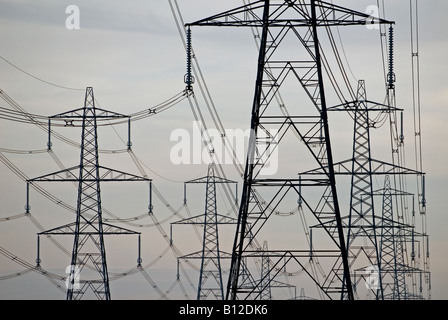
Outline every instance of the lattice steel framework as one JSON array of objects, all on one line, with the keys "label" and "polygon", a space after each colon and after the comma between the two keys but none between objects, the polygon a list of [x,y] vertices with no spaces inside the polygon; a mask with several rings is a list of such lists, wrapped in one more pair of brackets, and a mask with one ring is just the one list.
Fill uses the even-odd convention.
[{"label": "lattice steel framework", "polygon": [[178,259],[201,259],[200,273],[198,283],[197,300],[204,300],[211,298],[221,300],[224,298],[224,290],[222,278],[221,259],[230,259],[230,254],[220,250],[219,241],[218,225],[225,224],[236,224],[236,219],[231,217],[218,214],[216,196],[216,184],[237,184],[237,182],[220,177],[215,175],[215,164],[209,164],[207,176],[188,181],[184,183],[185,189],[184,202],[186,205],[186,184],[206,184],[206,189],[205,210],[204,214],[181,220],[170,224],[184,224],[203,225],[203,229],[202,250],[197,252],[180,257]]},{"label": "lattice steel framework", "polygon": [[[360,268],[369,268],[374,267],[374,271],[379,269],[379,250],[377,234],[377,225],[378,219],[375,215],[373,196],[372,175],[372,163],[370,137],[370,129],[373,125],[369,113],[376,109],[369,110],[371,107],[367,97],[365,82],[361,79],[358,83],[357,97],[357,101],[354,105],[354,109],[352,117],[354,118],[353,151],[351,163],[351,173],[350,208],[348,217],[344,217],[347,228],[347,248],[349,257],[349,261],[351,270],[356,270]],[[383,106],[379,108],[375,106],[383,112],[391,112],[390,108]],[[382,296],[381,278],[379,278],[378,290]],[[357,281],[353,279],[355,286]],[[332,110],[338,110],[337,107]]]},{"label": "lattice steel framework", "polygon": [[[270,270],[270,260],[269,255],[262,255],[261,270],[261,275],[263,291],[261,292],[260,299],[263,300],[271,300],[272,298],[271,291]],[[268,245],[266,241],[264,241],[263,244],[263,252],[268,252]]]},{"label": "lattice steel framework", "polygon": [[[337,194],[328,120],[321,51],[317,27],[360,25],[373,22],[371,16],[321,1],[290,1],[276,2],[267,0],[259,1],[192,23],[187,26],[224,26],[261,28],[260,47],[251,121],[251,136],[245,170],[242,197],[232,256],[232,261],[227,291],[227,299],[259,298],[268,284],[267,278],[271,283],[278,275],[285,274],[286,266],[292,264],[299,268],[296,273],[308,276],[324,298],[337,299],[344,297],[353,299],[346,243]],[[286,204],[291,196],[300,199],[315,220],[323,229],[328,242],[318,249],[317,242],[305,249],[303,243],[291,243],[294,249],[269,250],[265,253],[254,239],[275,215],[276,211]],[[294,172],[263,178],[263,171],[276,150],[281,148],[283,140],[289,131],[301,140],[297,147],[310,156],[313,162],[312,168],[318,167],[318,171],[308,174],[306,163],[297,163]],[[249,288],[241,283],[243,262],[248,258],[258,258],[267,256],[271,259],[269,274]],[[275,97],[286,83],[298,84],[304,91],[309,102],[292,100],[277,107]],[[309,265],[325,259],[327,268],[319,278]],[[392,23],[385,20],[373,18],[375,23]],[[297,46],[288,48],[283,44],[291,41]],[[302,172],[300,179],[295,178],[298,172]],[[320,262],[316,268],[321,268],[324,264]],[[311,194],[321,196],[316,200]],[[262,195],[263,190],[270,190]],[[343,270],[343,277],[338,271]],[[287,112],[282,108],[289,107]]]},{"label": "lattice steel framework", "polygon": [[[392,106],[368,101],[364,81],[360,80],[358,86],[358,100],[329,108],[329,111],[344,111],[350,114],[354,121],[353,158],[335,163],[335,175],[351,175],[350,211],[348,216],[342,217],[344,227],[347,231],[347,246],[352,280],[357,298],[361,295],[358,291],[362,279],[366,283],[368,291],[377,299],[414,299],[420,297],[408,293],[405,275],[414,277],[423,271],[410,265],[409,258],[414,262],[414,257],[407,255],[406,243],[414,246],[416,236],[423,239],[424,235],[414,230],[415,226],[407,219],[414,219],[414,209],[411,217],[407,217],[407,209],[397,205],[405,198],[413,195],[403,190],[391,189],[389,174],[402,180],[404,176],[411,175],[422,176],[424,173],[394,164],[372,158],[371,154],[370,129],[376,126],[371,113],[383,113],[388,117],[402,110]],[[385,180],[385,186],[383,190],[373,191],[372,176],[383,176]],[[381,214],[375,213],[374,195],[383,196]],[[394,216],[393,209],[394,205],[400,208]],[[399,185],[399,189],[407,186]],[[373,285],[368,281],[374,281]]]},{"label": "lattice steel framework", "polygon": [[[373,186],[374,164],[376,160],[371,157],[371,148],[370,129],[376,126],[370,113],[390,113],[396,111],[394,108],[367,100],[365,80],[358,81],[357,100],[349,103],[329,108],[330,111],[344,111],[350,113],[354,121],[352,158],[345,162],[350,169],[351,181],[349,214],[342,217],[344,227],[347,231],[347,248],[350,267],[352,271],[352,281],[356,289],[362,277],[355,278],[353,273],[367,269],[380,270],[378,230],[381,226],[381,216],[376,216],[373,195]],[[381,277],[377,277],[378,283],[371,287],[372,293],[381,299],[383,294]],[[392,169],[396,166],[390,165]]]},{"label": "lattice steel framework", "polygon": [[396,204],[404,197],[412,198],[412,206],[411,219],[415,220],[415,195],[392,188],[390,177],[386,175],[384,181],[384,188],[380,190],[376,190],[373,194],[382,198],[382,216],[379,242],[380,252],[380,256],[379,276],[380,274],[383,293],[383,299],[392,300],[419,300],[424,299],[422,279],[422,276],[429,278],[429,272],[420,268],[416,263],[416,260],[421,254],[420,244],[424,244],[427,240],[427,236],[420,231],[416,230],[415,221],[405,222],[398,212]]},{"label": "lattice steel framework", "polygon": [[380,246],[380,280],[384,291],[385,297],[395,300],[399,300],[406,299],[405,271],[404,268],[405,266],[403,246],[404,242],[403,235],[403,226],[399,226],[393,215],[393,196],[389,176],[385,177],[383,196],[382,223]]},{"label": "lattice steel framework", "polygon": [[[62,121],[71,126],[78,126],[80,121],[82,129],[80,165],[28,180],[28,184],[38,182],[65,182],[70,181],[78,183],[78,192],[76,214],[76,221],[68,224],[39,233],[38,235],[73,235],[74,239],[66,300],[74,300],[81,299],[88,289],[92,290],[96,298],[103,300],[111,300],[104,235],[138,235],[140,245],[140,233],[103,222],[100,182],[133,181],[151,181],[150,179],[134,175],[99,165],[97,119],[105,120],[124,119],[128,118],[127,116],[95,107],[95,101],[92,87],[87,87],[85,96],[84,107],[50,117],[50,121]],[[82,273],[84,268],[96,270],[99,274],[100,279],[86,279]],[[139,251],[138,263],[140,266],[141,260]],[[39,250],[37,261],[40,264]],[[50,141],[47,146],[51,147]]]}]

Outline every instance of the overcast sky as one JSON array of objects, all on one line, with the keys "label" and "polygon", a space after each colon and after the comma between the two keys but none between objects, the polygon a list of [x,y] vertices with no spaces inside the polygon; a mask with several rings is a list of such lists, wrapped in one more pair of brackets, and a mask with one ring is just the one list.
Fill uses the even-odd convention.
[{"label": "overcast sky", "polygon": [[[125,114],[129,114],[150,108],[178,94],[185,88],[186,56],[168,0],[119,2],[112,1],[0,0],[0,88],[29,113],[48,116],[82,107],[86,87],[93,87],[98,107]],[[448,299],[448,257],[446,252],[448,219],[443,202],[448,188],[446,110],[448,95],[446,80],[448,44],[447,22],[448,2],[441,0],[419,1],[422,115],[423,169],[427,174],[427,219],[430,244],[433,299]],[[249,123],[255,76],[257,52],[250,29],[193,28],[193,46],[214,103],[225,128],[247,130]],[[169,157],[175,143],[169,140],[171,133],[178,128],[192,133],[194,116],[186,99],[168,110],[132,124],[133,151],[167,202],[156,196],[154,200],[155,211],[164,231],[169,233],[169,223],[187,214],[182,208],[178,217],[172,213],[183,205],[183,182],[206,174],[206,164],[174,165]],[[398,107],[405,109],[405,128],[407,163],[411,167],[415,166],[411,90],[411,56],[408,0],[386,1],[386,18],[395,21],[396,42],[395,47]],[[350,81],[365,79],[369,98],[380,101],[385,97],[378,31],[359,28],[355,30],[340,30],[346,57],[350,64]],[[161,289],[166,291],[175,280],[176,260],[161,232],[150,218],[144,218],[131,225],[123,225],[143,233],[143,265],[154,262],[151,274]],[[60,170],[55,157],[66,167],[79,165],[79,150],[53,138],[54,157],[47,153],[31,154],[1,153],[29,178]],[[28,216],[0,223],[0,246],[33,265],[36,258],[36,233],[40,231]],[[125,192],[118,186],[108,185],[103,188],[103,205],[120,218],[130,218],[146,213],[149,202],[147,184],[127,183]],[[46,279],[34,272],[0,281],[0,299],[64,299],[65,295]],[[0,148],[28,151],[46,149],[47,133],[35,126],[0,119]],[[0,163],[0,219],[23,213],[26,199],[26,183],[6,166]],[[32,190],[30,195],[32,215],[45,230],[70,222],[74,215]],[[243,1],[177,0],[185,22],[191,22],[240,5]],[[112,294],[114,298],[158,299],[158,293],[150,287],[140,273],[111,282]],[[137,238],[121,241],[110,239],[109,271],[116,272],[131,269],[136,262]],[[48,240],[42,240],[41,251],[44,268],[62,275],[70,259]],[[109,127],[99,129],[99,148],[110,150],[126,149],[127,127],[120,125],[113,129]],[[111,154],[102,153],[102,163],[120,170],[141,174],[127,153]],[[76,206],[76,187],[69,183],[43,184],[47,190],[72,206]],[[189,188],[189,205],[193,215],[203,213],[205,185]],[[181,239],[192,235],[188,227],[176,226],[174,233],[183,254],[199,249],[200,242],[186,246]],[[20,272],[26,269],[0,255],[0,277]],[[334,0],[335,3],[364,12],[368,6],[377,4],[374,0]],[[343,136],[335,123],[335,160],[343,160],[350,145],[337,140]],[[80,11],[79,29],[68,29],[66,7],[76,5]],[[79,143],[80,128],[57,128],[57,132]],[[225,165],[226,175],[242,184],[240,176],[232,165]],[[232,209],[221,190],[218,206],[226,213]],[[229,250],[233,233],[227,230],[222,243]],[[72,239],[60,239],[61,243],[71,252]],[[213,127],[205,105],[201,105],[209,126]],[[194,288],[189,288],[190,298],[195,298]],[[195,286],[197,273],[192,272],[192,281]],[[0,99],[0,107],[9,107],[4,101]],[[379,158],[382,151],[372,151]]]}]

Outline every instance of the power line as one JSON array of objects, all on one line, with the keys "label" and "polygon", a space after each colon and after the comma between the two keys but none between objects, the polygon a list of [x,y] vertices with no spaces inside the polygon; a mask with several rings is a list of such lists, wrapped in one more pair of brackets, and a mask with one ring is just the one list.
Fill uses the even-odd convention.
[{"label": "power line", "polygon": [[50,82],[34,75],[28,72],[14,64],[2,56],[0,56],[0,58],[13,67],[27,75],[37,80],[52,86],[60,88],[70,90],[81,91],[85,90],[82,88],[75,88],[63,86]]}]

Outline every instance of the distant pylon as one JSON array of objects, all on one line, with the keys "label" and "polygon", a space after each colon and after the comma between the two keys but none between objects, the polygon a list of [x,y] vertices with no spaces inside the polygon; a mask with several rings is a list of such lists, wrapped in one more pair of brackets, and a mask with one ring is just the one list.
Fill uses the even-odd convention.
[{"label": "distant pylon", "polygon": [[[347,242],[347,249],[349,253],[349,261],[352,269],[360,268],[359,262],[364,268],[373,266],[377,271],[379,267],[379,258],[377,232],[377,227],[378,219],[375,215],[373,199],[372,178],[372,164],[370,134],[371,121],[369,113],[368,103],[366,89],[364,80],[358,80],[357,102],[354,114],[354,125],[352,167],[350,201],[350,209],[348,219]],[[382,297],[382,286],[379,282],[378,290],[374,289],[374,293]],[[364,260],[360,255],[365,254]],[[360,260],[357,265],[356,260]],[[381,282],[381,278],[377,279]]]},{"label": "distant pylon", "polygon": [[403,300],[407,299],[405,276],[404,245],[404,227],[394,220],[393,209],[393,197],[389,176],[386,176],[384,184],[383,197],[382,222],[380,245],[380,277],[384,290],[385,298],[396,300]]},{"label": "distant pylon", "polygon": [[[271,291],[270,270],[270,259],[268,255],[262,255],[261,272],[261,283],[262,291],[260,297],[261,300],[271,300],[272,296],[271,295]],[[267,241],[263,241],[263,252],[267,252],[268,254],[268,246]]]},{"label": "distant pylon", "polygon": [[[111,300],[104,239],[104,235],[111,235],[128,234],[139,235],[140,242],[140,233],[108,224],[103,222],[100,185],[100,181],[151,181],[149,179],[104,167],[99,165],[98,148],[97,119],[108,120],[128,118],[127,116],[94,107],[95,103],[92,87],[87,87],[85,98],[84,107],[50,117],[50,121],[63,121],[70,126],[77,126],[76,121],[82,121],[82,130],[80,164],[77,166],[28,180],[28,184],[36,182],[58,182],[74,181],[78,183],[78,192],[76,214],[76,221],[69,224],[39,233],[38,235],[74,235],[74,240],[71,261],[67,284],[67,300],[74,300],[81,299],[88,289],[92,290],[97,299],[104,300]],[[87,279],[81,274],[86,267],[99,272],[100,279]],[[139,251],[138,263],[140,266],[141,260]],[[39,250],[38,251],[38,264],[40,263]],[[51,147],[50,141],[47,146]],[[49,126],[49,137],[51,131]]]},{"label": "distant pylon", "polygon": [[[226,216],[217,214],[216,189],[216,183],[236,183],[238,182],[215,176],[215,171],[214,164],[209,164],[207,176],[185,182],[185,186],[192,183],[206,183],[206,193],[205,210],[204,214],[185,219],[172,223],[173,224],[188,224],[203,225],[203,229],[202,250],[179,258],[180,259],[201,259],[200,275],[198,283],[197,300],[204,300],[210,297],[218,300],[222,300],[224,296],[223,287],[221,263],[221,259],[225,258],[230,259],[230,254],[220,250],[219,243],[218,224],[236,224],[236,219]],[[183,200],[186,205],[186,192]]]},{"label": "distant pylon", "polygon": [[[422,270],[416,262],[421,254],[420,249],[420,244],[426,242],[428,236],[415,229],[415,221],[405,222],[403,218],[398,217],[399,213],[396,205],[400,198],[408,197],[412,197],[412,216],[407,218],[415,219],[415,212],[414,203],[415,195],[392,188],[389,176],[385,176],[384,189],[375,190],[375,195],[381,196],[383,206],[381,231],[379,243],[380,247],[380,264],[379,273],[384,293],[384,299],[393,300],[407,300],[424,299],[422,288],[422,276],[429,278],[430,274],[427,270]],[[409,244],[411,249],[409,254]],[[416,288],[419,283],[419,289]],[[417,245],[419,249],[416,250]]]}]

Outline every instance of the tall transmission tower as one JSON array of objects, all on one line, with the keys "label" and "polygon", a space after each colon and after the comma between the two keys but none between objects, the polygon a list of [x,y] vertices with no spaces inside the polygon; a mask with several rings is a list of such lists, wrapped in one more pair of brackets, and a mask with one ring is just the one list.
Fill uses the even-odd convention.
[{"label": "tall transmission tower", "polygon": [[[38,254],[37,263],[40,264],[39,235],[72,235],[74,238],[70,269],[67,284],[67,300],[77,300],[82,298],[87,291],[91,290],[97,299],[106,300],[111,299],[104,235],[138,235],[140,248],[140,233],[103,222],[100,182],[135,181],[149,182],[150,179],[134,175],[102,166],[99,163],[97,126],[99,121],[127,120],[127,116],[95,107],[95,101],[92,87],[87,87],[85,96],[84,107],[49,117],[49,138],[51,134],[51,121],[61,121],[70,126],[81,126],[82,130],[80,162],[78,166],[41,176],[27,181],[27,185],[37,182],[78,182],[78,191],[76,213],[76,221],[71,223],[42,232],[38,234]],[[92,269],[99,274],[99,278],[89,279],[83,276],[85,269]],[[137,264],[141,264],[140,251]],[[50,138],[47,146],[51,147]],[[29,209],[29,204],[27,200],[27,209]]]},{"label": "tall transmission tower", "polygon": [[187,204],[186,189],[187,184],[206,184],[206,189],[205,210],[204,214],[181,220],[170,224],[184,224],[203,225],[202,250],[177,258],[180,259],[200,259],[201,263],[197,294],[197,300],[204,300],[211,298],[222,300],[224,297],[224,290],[222,277],[221,260],[230,258],[230,254],[222,251],[219,246],[219,240],[218,225],[227,224],[236,224],[236,219],[231,217],[218,214],[217,208],[216,189],[216,184],[237,184],[237,182],[216,176],[214,164],[209,164],[207,176],[188,181],[184,183],[184,204]]},{"label": "tall transmission tower", "polygon": [[[391,24],[387,20],[373,18],[363,13],[320,1],[289,1],[277,2],[265,0],[253,2],[247,5],[188,24],[188,26],[227,26],[260,28],[261,32],[257,74],[251,116],[251,132],[244,176],[244,181],[227,291],[227,299],[244,299],[257,298],[264,293],[268,281],[258,281],[250,291],[241,282],[244,262],[248,258],[260,259],[260,255],[271,259],[269,277],[265,274],[264,280],[274,281],[278,275],[296,275],[313,285],[322,299],[353,299],[353,295],[347,249],[336,185],[331,141],[328,123],[327,102],[324,85],[324,66],[318,33],[318,27],[361,25],[373,22]],[[291,248],[285,249],[285,244],[278,250],[263,251],[255,238],[268,229],[270,221],[275,219],[277,212],[295,204],[297,199],[301,200],[314,222],[324,230],[323,241],[298,241],[295,237],[286,244]],[[301,161],[290,171],[284,166],[281,173],[265,173],[270,161],[275,161],[275,153],[283,147],[307,156],[306,160]],[[299,85],[305,94],[297,105],[298,96],[283,100],[280,105],[276,105],[276,97],[282,88],[292,88],[287,85]],[[293,147],[287,145],[285,137],[291,132],[297,139]],[[313,169],[317,166],[318,170],[310,174],[308,168]],[[294,266],[292,271],[287,271],[287,266]],[[336,270],[343,270],[342,278]]]}]

